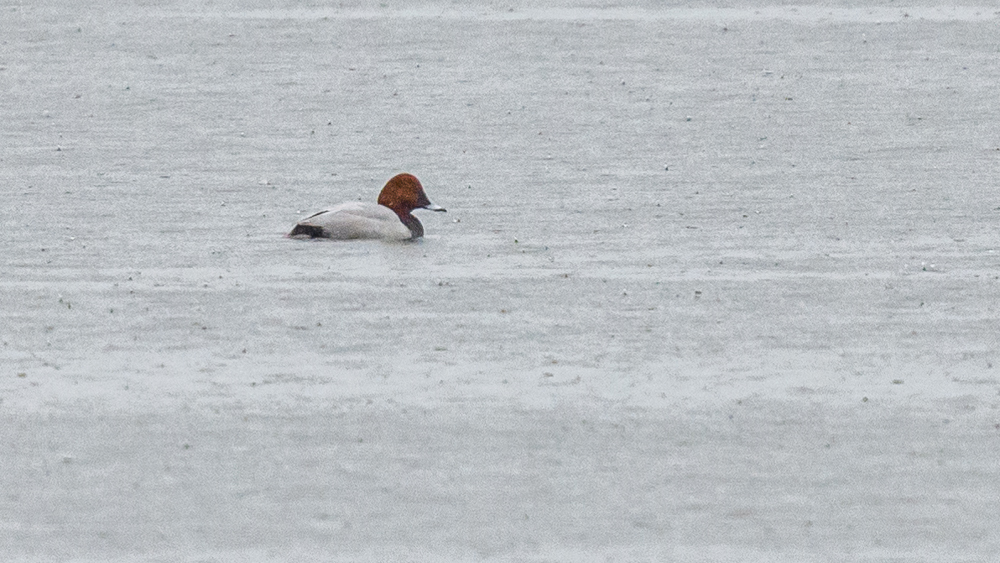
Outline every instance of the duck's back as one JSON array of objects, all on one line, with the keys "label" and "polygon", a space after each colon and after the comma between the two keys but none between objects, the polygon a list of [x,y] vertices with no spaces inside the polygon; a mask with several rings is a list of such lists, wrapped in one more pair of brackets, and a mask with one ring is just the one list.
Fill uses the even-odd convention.
[{"label": "duck's back", "polygon": [[402,223],[396,213],[383,205],[361,202],[350,202],[337,205],[299,221],[289,236],[306,236],[316,238],[320,237],[335,239],[386,239],[399,240],[410,239],[412,234],[409,228]]}]

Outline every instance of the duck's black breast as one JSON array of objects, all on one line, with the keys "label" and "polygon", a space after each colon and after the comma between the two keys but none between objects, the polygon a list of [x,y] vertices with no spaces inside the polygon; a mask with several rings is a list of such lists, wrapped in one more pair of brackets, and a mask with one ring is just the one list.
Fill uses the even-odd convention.
[{"label": "duck's black breast", "polygon": [[404,214],[398,214],[401,221],[411,232],[411,239],[415,239],[423,237],[424,234],[424,230],[419,220],[413,215],[409,213]]}]

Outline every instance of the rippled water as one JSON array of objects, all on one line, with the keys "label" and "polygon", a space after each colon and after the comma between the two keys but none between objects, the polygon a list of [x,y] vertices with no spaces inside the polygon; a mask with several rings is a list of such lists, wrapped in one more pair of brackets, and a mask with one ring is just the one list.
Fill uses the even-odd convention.
[{"label": "rippled water", "polygon": [[[932,445],[979,444],[946,457],[985,481],[997,392],[997,220],[994,16],[986,9],[947,7],[586,8],[353,6],[334,8],[217,5],[208,9],[177,3],[149,12],[140,7],[10,7],[0,65],[4,250],[0,265],[1,404],[26,496],[4,500],[19,516],[0,528],[19,540],[27,555],[65,553],[45,542],[43,521],[70,522],[72,513],[43,511],[34,500],[52,482],[58,498],[93,516],[104,460],[125,455],[127,472],[163,477],[156,455],[195,469],[174,481],[134,486],[168,498],[192,487],[215,505],[253,507],[288,521],[306,556],[332,533],[353,552],[400,537],[406,521],[468,522],[471,540],[452,530],[401,543],[438,556],[563,558],[639,545],[639,555],[752,552],[769,561],[783,553],[872,553],[881,540],[814,513],[816,490],[850,506],[868,506],[850,474],[875,487],[880,466],[895,466],[903,484],[864,516],[920,531],[894,510],[906,499],[926,511],[926,528],[980,530],[982,521],[935,518],[959,491],[944,487],[914,497],[932,477]],[[415,173],[446,214],[423,214],[426,238],[418,243],[295,241],[282,236],[300,216],[341,200],[374,200],[384,181],[401,170]],[[185,556],[211,544],[232,555],[250,520],[222,515],[219,534],[195,540],[204,503],[160,501],[183,543],[158,543],[154,552]],[[87,544],[90,555],[137,553],[129,538],[153,535],[155,515],[118,510],[68,534],[70,540],[111,534]],[[208,477],[214,462],[173,450],[174,442],[213,449],[231,481],[290,494],[244,504]],[[348,486],[383,498],[374,512],[336,513],[336,502],[302,505],[311,483],[329,499]],[[239,473],[241,455],[225,448],[268,435],[248,456],[294,459],[286,479],[265,463],[259,478]],[[355,439],[373,441],[379,454],[343,445],[362,461],[321,478],[300,468],[332,463],[328,446]],[[487,502],[492,463],[510,458],[535,460],[502,468],[512,496]],[[529,517],[508,523],[515,547],[486,533],[498,506]],[[787,422],[843,449],[825,465]],[[704,522],[733,520],[745,534],[728,538],[698,536]],[[28,458],[45,448],[61,477],[42,483]],[[750,452],[778,453],[793,435],[789,465],[763,463]],[[527,506],[534,495],[555,508],[534,528]],[[802,481],[796,462],[815,472],[831,466],[832,482]],[[74,429],[109,417],[98,436],[78,443]],[[367,536],[344,531],[386,521],[378,510],[398,514]],[[649,495],[614,484],[616,474],[643,484]],[[905,555],[914,536],[884,532]],[[784,505],[745,492],[750,489],[789,495]],[[644,499],[626,523],[621,498]],[[974,554],[985,536],[950,544]],[[135,428],[120,445],[113,442],[115,424]],[[266,535],[254,558],[285,542]],[[965,501],[995,508],[980,488]],[[344,411],[345,433],[322,414]],[[906,472],[908,451],[929,464]],[[417,491],[410,501],[394,492],[401,482]],[[35,424],[55,428],[44,441],[30,430]],[[494,423],[505,429],[482,451]],[[889,407],[886,420],[860,408]],[[564,515],[594,511],[593,523]],[[576,478],[590,497],[573,497]]]}]

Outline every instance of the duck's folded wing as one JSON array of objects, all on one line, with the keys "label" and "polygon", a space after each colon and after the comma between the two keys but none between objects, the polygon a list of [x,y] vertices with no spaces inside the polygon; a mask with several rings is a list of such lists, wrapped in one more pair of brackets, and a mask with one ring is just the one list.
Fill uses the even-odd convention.
[{"label": "duck's folded wing", "polygon": [[358,202],[351,202],[338,205],[317,213],[299,221],[294,231],[314,237],[322,237],[336,239],[380,238],[397,239],[408,239],[411,235],[409,229],[401,223],[397,215],[391,210],[383,206]]}]

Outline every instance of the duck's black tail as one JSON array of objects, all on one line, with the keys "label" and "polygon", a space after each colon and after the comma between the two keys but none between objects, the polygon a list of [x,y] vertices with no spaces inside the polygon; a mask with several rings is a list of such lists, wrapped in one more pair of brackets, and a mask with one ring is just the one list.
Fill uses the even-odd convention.
[{"label": "duck's black tail", "polygon": [[297,224],[287,236],[290,237],[298,237],[321,238],[325,236],[321,227],[317,226],[302,224]]}]

